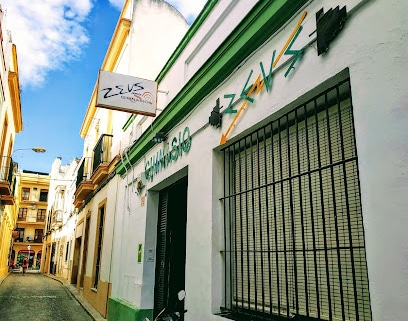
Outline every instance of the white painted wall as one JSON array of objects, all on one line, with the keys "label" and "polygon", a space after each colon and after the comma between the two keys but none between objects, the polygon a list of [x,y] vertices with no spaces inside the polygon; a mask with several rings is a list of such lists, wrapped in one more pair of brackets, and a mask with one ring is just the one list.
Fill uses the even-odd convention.
[{"label": "white painted wall", "polygon": [[[360,175],[362,205],[366,242],[368,273],[373,321],[402,321],[408,318],[408,235],[405,230],[408,225],[408,218],[406,214],[408,189],[408,133],[406,129],[408,121],[408,75],[406,68],[408,61],[408,4],[399,0],[379,1],[325,1],[311,1],[305,10],[309,12],[303,24],[304,29],[295,44],[296,50],[314,39],[308,35],[315,29],[315,13],[323,7],[327,10],[332,7],[347,5],[348,11],[355,9],[325,55],[317,56],[316,41],[310,45],[287,78],[283,77],[287,66],[276,72],[272,92],[263,92],[255,96],[255,102],[247,108],[231,134],[231,138],[256,125],[264,119],[286,106],[343,70],[349,68],[352,90]],[[222,163],[217,152],[212,151],[218,147],[222,132],[226,131],[231,119],[225,115],[222,128],[217,130],[207,125],[209,115],[216,99],[220,97],[224,107],[229,103],[222,96],[229,93],[240,93],[252,68],[252,82],[260,72],[259,62],[270,63],[273,50],[279,52],[299,19],[299,14],[278,34],[250,57],[224,84],[205,99],[187,119],[170,133],[168,137],[173,137],[186,126],[190,128],[192,136],[191,151],[153,177],[153,182],[147,182],[148,202],[145,208],[138,207],[138,197],[127,198],[125,190],[136,175],[143,171],[143,160],[121,179],[118,186],[119,198],[117,213],[121,213],[115,224],[115,233],[122,233],[120,239],[114,241],[121,251],[113,253],[116,259],[132,255],[132,246],[140,242],[152,244],[155,231],[151,230],[157,210],[156,190],[167,184],[167,179],[178,172],[188,169],[188,203],[186,277],[186,320],[223,320],[213,314],[222,304],[222,260],[219,252],[222,248],[222,205],[218,200],[222,193]],[[144,262],[143,266],[137,266],[129,271],[127,267],[116,267],[112,295],[119,297],[132,287],[135,291],[128,301],[141,308],[153,308],[151,299],[154,279],[153,264]],[[171,95],[179,90],[182,84],[171,82],[181,74],[183,63],[180,59],[163,82],[170,88]],[[161,146],[157,146],[146,154],[147,159],[155,154]],[[129,200],[133,200],[134,207],[128,212]],[[208,41],[218,41],[215,32]],[[229,1],[219,1],[227,7]],[[146,223],[150,227],[145,233]]]},{"label": "white painted wall", "polygon": [[164,66],[170,56],[173,52],[188,29],[188,25],[183,16],[173,7],[164,1],[138,0],[134,4],[132,25],[130,35],[130,53],[131,58],[129,68],[129,74],[145,79],[154,80]]},{"label": "white painted wall", "polygon": [[[114,239],[112,259],[112,296],[134,304],[139,307],[145,305],[141,300],[143,265],[137,262],[138,243],[145,247],[146,205],[141,207],[141,195],[137,195],[136,190],[133,186],[134,179],[144,171],[144,164],[140,167],[135,167],[131,169],[124,179],[120,179],[117,187],[115,183],[109,182],[109,204],[117,204],[115,215],[115,221],[111,222],[114,227]],[[117,71],[123,72],[127,69],[126,74],[152,80],[156,78],[188,29],[188,25],[183,16],[174,8],[164,1],[141,0],[134,2],[132,22],[129,40],[129,52],[124,55],[125,59],[117,67]],[[138,115],[132,125],[124,133],[122,128],[130,114],[114,111],[113,116],[113,131],[115,139],[113,150],[118,151],[125,158],[124,151],[149,127],[154,118],[147,119],[143,116]],[[159,99],[167,99],[165,94],[159,93]],[[117,203],[113,196],[117,197]]]},{"label": "white painted wall", "polygon": [[[50,183],[48,195],[47,215],[53,211],[60,210],[63,212],[63,219],[62,228],[52,232],[51,236],[52,242],[59,242],[63,249],[62,256],[59,256],[60,247],[56,247],[57,255],[56,254],[57,262],[57,275],[66,279],[70,278],[72,265],[74,243],[75,239],[76,214],[72,202],[76,186],[75,187],[78,161],[75,157],[70,163],[62,166],[62,159],[58,156],[52,164],[50,174]],[[68,250],[68,254],[66,257],[66,243],[71,241],[71,246]],[[43,259],[42,263],[46,263]],[[45,253],[45,246],[44,248],[44,255]],[[46,231],[44,230],[44,236]]]},{"label": "white painted wall", "polygon": [[[187,31],[189,26],[183,16],[173,7],[164,1],[139,0],[133,2],[133,8],[132,23],[130,33],[115,71],[119,73],[136,76],[137,77],[154,81]],[[131,146],[135,140],[139,138],[143,131],[150,127],[155,118],[138,115],[130,127],[124,133],[122,129],[131,114],[123,112],[113,111],[113,148],[115,154],[124,152],[122,151]],[[165,106],[159,102],[164,101],[168,102],[168,96],[164,93],[158,92],[158,109],[157,113],[158,115]],[[159,90],[168,91],[160,86]]]}]

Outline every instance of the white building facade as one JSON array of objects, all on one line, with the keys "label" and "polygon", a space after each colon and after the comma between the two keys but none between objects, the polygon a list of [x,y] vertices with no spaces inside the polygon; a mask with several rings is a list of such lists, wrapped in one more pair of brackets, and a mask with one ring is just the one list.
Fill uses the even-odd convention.
[{"label": "white building facade", "polygon": [[75,158],[68,164],[63,165],[61,157],[57,157],[52,164],[50,175],[50,182],[48,199],[46,231],[44,237],[43,253],[45,254],[42,260],[43,264],[41,268],[42,272],[56,275],[65,279],[71,281],[72,270],[78,267],[78,262],[74,262],[73,252],[75,243],[75,231],[77,219],[77,212],[74,207],[73,202],[79,159]]},{"label": "white building facade", "polygon": [[[407,74],[402,70],[408,62],[408,22],[403,19],[408,12],[408,6],[399,1],[237,1],[209,1],[156,80],[166,95],[157,97],[161,112],[146,129],[143,116],[131,117],[123,128],[125,133],[141,131],[132,144],[120,152],[120,160],[115,167],[116,203],[110,210],[114,212],[112,237],[111,278],[112,286],[108,307],[108,320],[141,320],[146,316],[152,318],[167,305],[172,305],[177,291],[186,289],[185,320],[290,320],[363,320],[386,321],[405,320],[408,315],[406,302],[408,298],[406,216],[407,172]],[[156,145],[151,140],[158,132],[167,138]]]},{"label": "white building facade", "polygon": [[[115,165],[120,162],[123,151],[129,148],[151,124],[151,119],[142,116],[126,130],[123,129],[131,114],[111,109],[96,107],[96,93],[99,87],[97,83],[89,104],[80,133],[84,140],[84,153],[79,163],[73,204],[78,212],[75,230],[75,242],[73,256],[73,267],[71,281],[82,295],[104,317],[108,317],[108,301],[113,291],[113,264],[114,238],[117,237],[114,230],[117,214],[116,203],[122,201],[118,199],[119,176],[115,173]],[[127,0],[124,5],[102,66],[100,70],[133,76],[153,81],[180,42],[188,27],[186,20],[176,9],[164,1],[150,0],[135,1]],[[118,261],[122,266],[131,264],[133,258],[124,256]],[[128,297],[122,298],[133,303]]]}]

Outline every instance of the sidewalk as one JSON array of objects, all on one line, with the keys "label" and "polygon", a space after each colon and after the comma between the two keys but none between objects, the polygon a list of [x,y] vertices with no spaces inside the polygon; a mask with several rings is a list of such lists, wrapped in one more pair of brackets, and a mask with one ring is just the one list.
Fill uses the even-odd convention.
[{"label": "sidewalk", "polygon": [[0,277],[0,286],[6,277],[7,279],[7,276],[12,272],[8,272],[8,273]]},{"label": "sidewalk", "polygon": [[66,279],[47,274],[42,274],[44,275],[55,280],[59,282],[67,288],[73,296],[81,305],[93,319],[95,321],[105,321],[108,319],[103,318],[100,314],[86,299],[81,296],[73,284],[69,284]]}]

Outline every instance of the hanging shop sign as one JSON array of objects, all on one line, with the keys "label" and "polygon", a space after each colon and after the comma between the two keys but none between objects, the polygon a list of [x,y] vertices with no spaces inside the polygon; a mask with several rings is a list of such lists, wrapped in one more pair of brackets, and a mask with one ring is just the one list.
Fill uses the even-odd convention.
[{"label": "hanging shop sign", "polygon": [[150,116],[156,116],[157,98],[157,82],[152,81],[131,76],[100,70],[98,79],[96,99],[96,107],[111,109]]},{"label": "hanging shop sign", "polygon": [[145,176],[146,180],[153,180],[153,176],[160,172],[160,171],[168,166],[173,162],[176,162],[179,157],[182,157],[182,153],[188,153],[190,149],[191,145],[191,139],[189,127],[185,127],[183,133],[179,132],[178,136],[173,137],[172,142],[166,141],[164,144],[164,148],[160,149],[157,153],[148,159],[145,164]]},{"label": "hanging shop sign", "polygon": [[[230,134],[234,128],[240,116],[249,104],[254,103],[255,99],[253,97],[261,92],[264,87],[268,93],[272,90],[272,78],[274,75],[274,70],[282,56],[288,55],[291,56],[289,66],[284,75],[285,79],[294,68],[297,61],[304,54],[304,49],[293,49],[296,41],[303,29],[302,24],[307,14],[306,10],[301,16],[297,24],[278,55],[276,55],[276,49],[272,53],[269,68],[265,68],[262,62],[259,62],[260,68],[260,73],[254,82],[250,84],[250,79],[252,78],[253,70],[251,70],[243,87],[237,99],[242,99],[242,103],[238,109],[234,109],[233,105],[236,99],[236,93],[225,94],[223,98],[230,100],[225,110],[225,114],[235,114],[226,131],[221,135],[220,145],[225,144]],[[330,9],[325,14],[322,8],[316,15],[316,29],[318,49],[318,56],[328,50],[329,43],[334,39],[337,34],[342,28],[347,17],[347,12],[344,6],[341,10],[338,5],[335,9]],[[217,98],[215,106],[212,111],[209,118],[209,124],[217,128],[221,127],[222,116],[219,98]]]}]

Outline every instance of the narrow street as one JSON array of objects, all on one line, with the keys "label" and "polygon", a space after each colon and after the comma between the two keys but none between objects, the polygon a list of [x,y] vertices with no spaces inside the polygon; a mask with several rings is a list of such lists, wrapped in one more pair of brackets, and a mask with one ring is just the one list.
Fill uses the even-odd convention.
[{"label": "narrow street", "polygon": [[93,320],[84,309],[66,288],[59,282],[43,275],[30,273],[23,275],[20,273],[11,273],[0,285],[0,321],[16,321],[25,320],[48,321],[54,320],[63,321],[89,321]]}]

